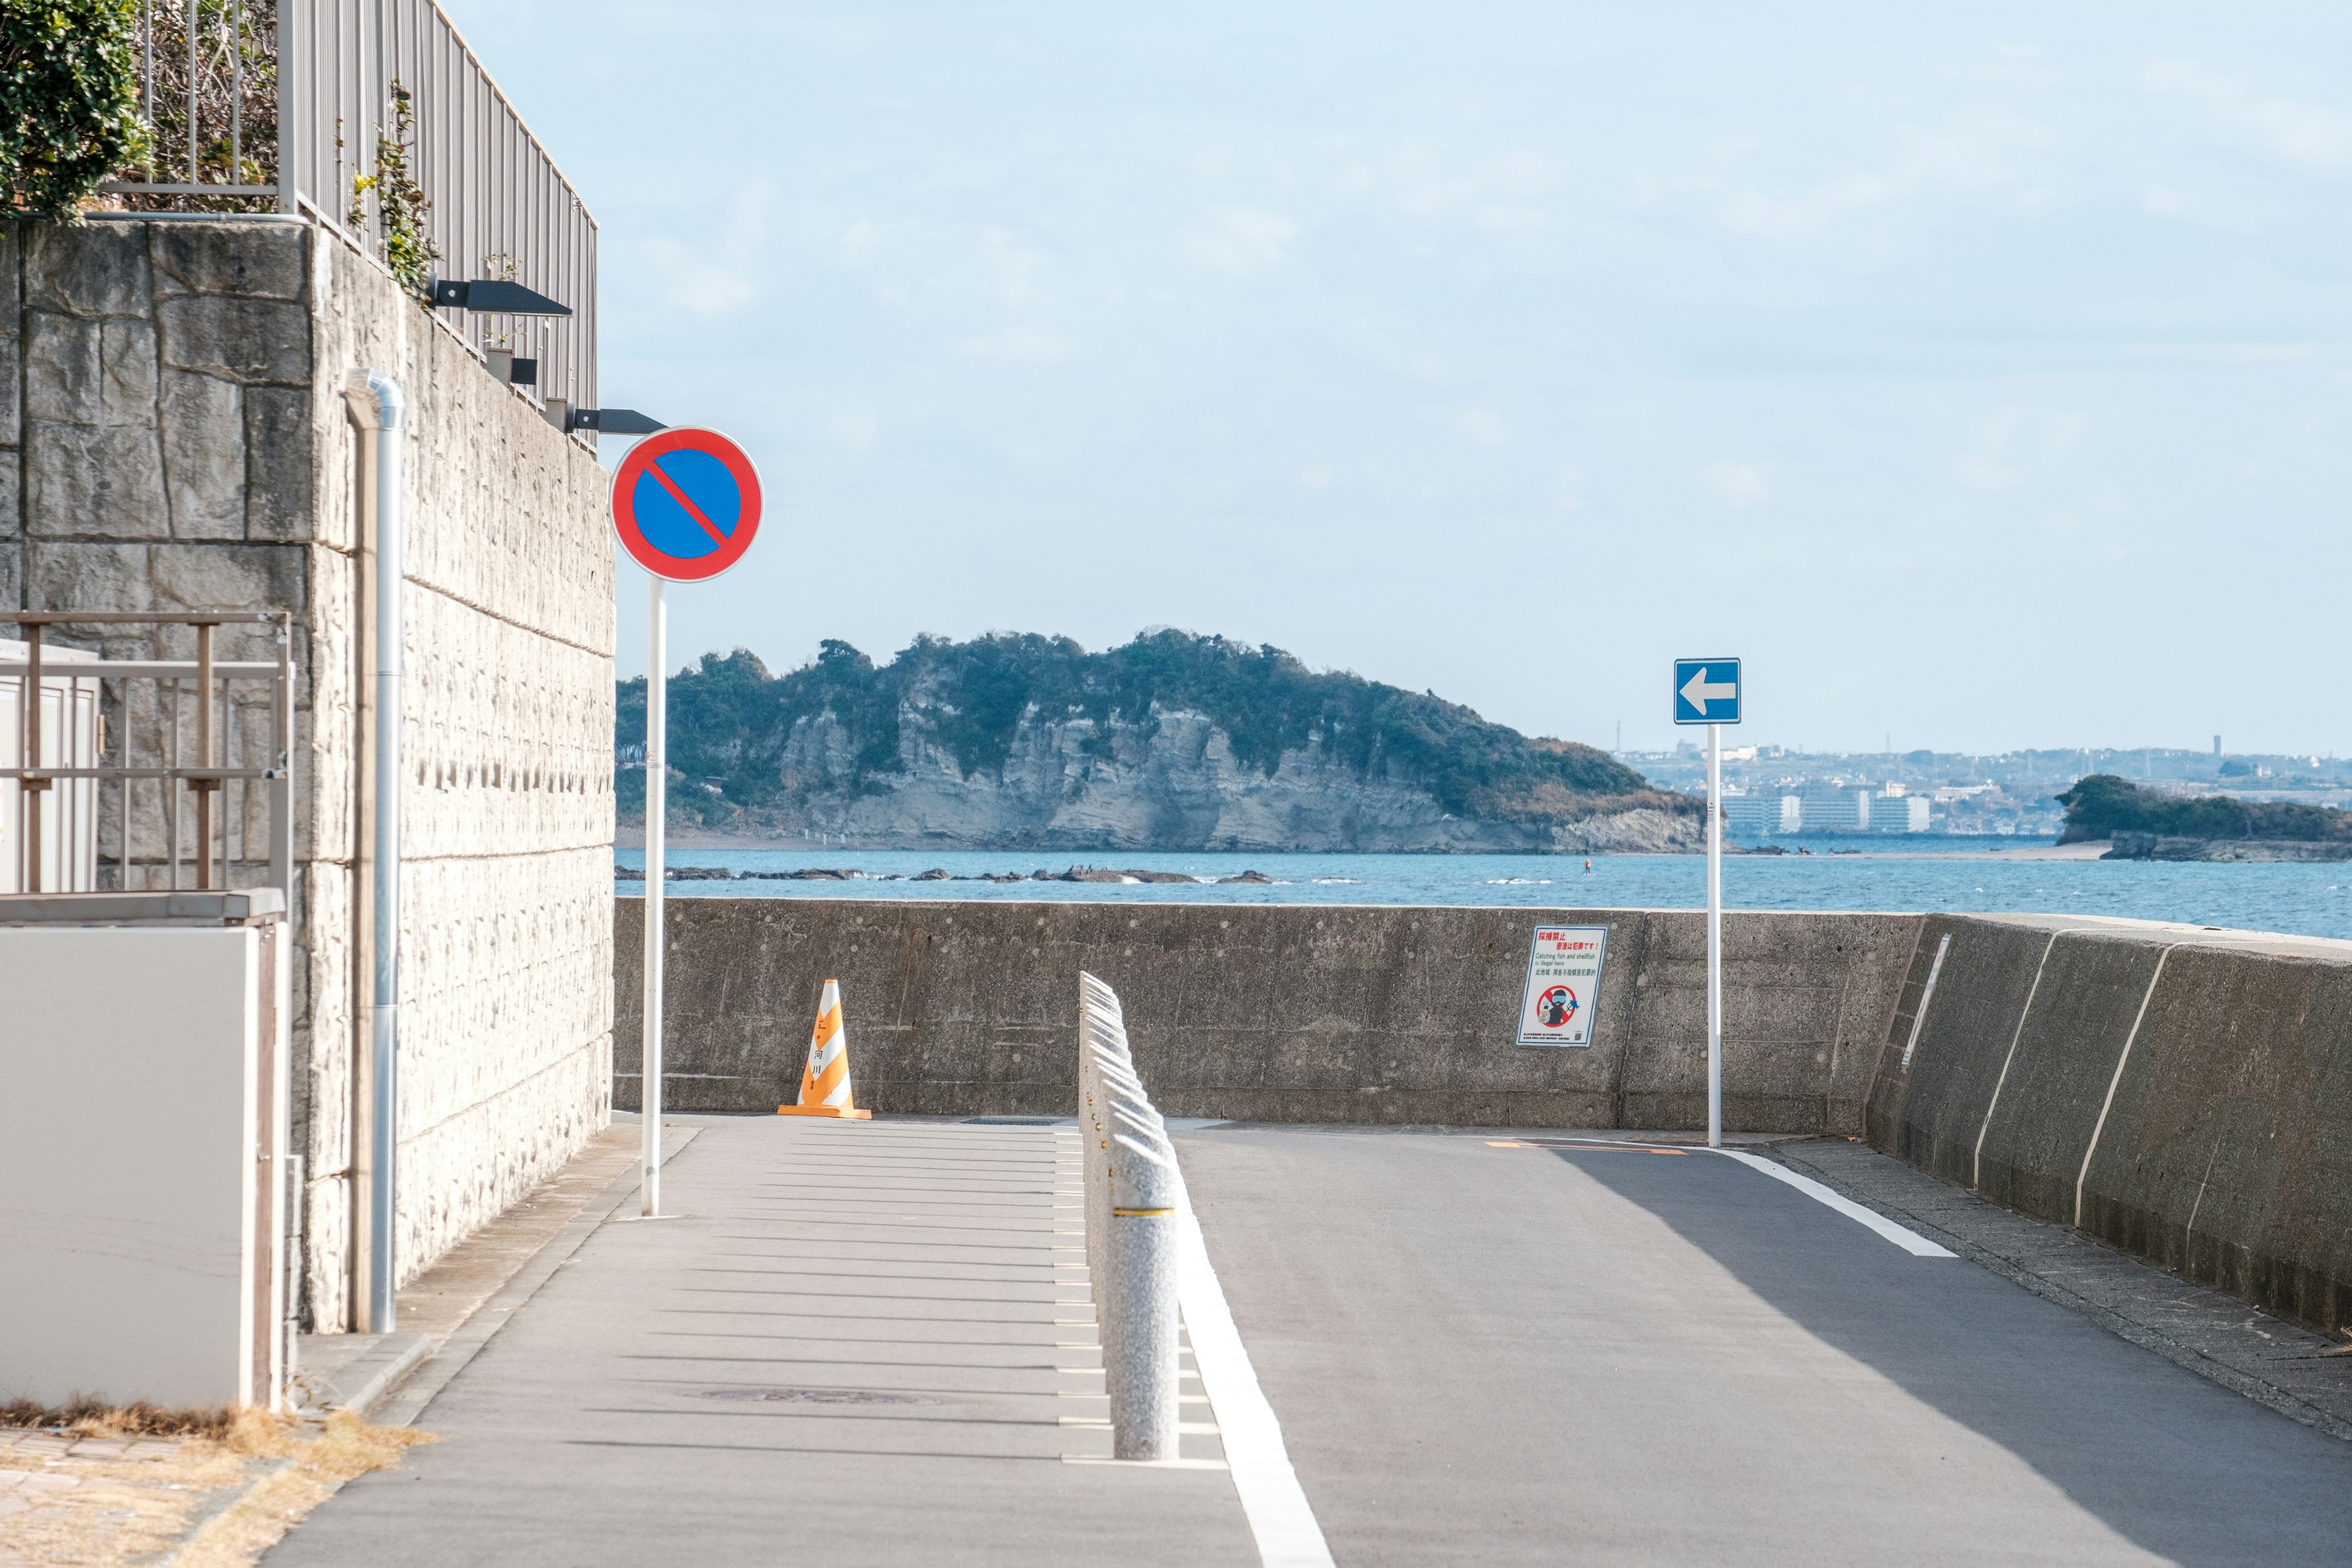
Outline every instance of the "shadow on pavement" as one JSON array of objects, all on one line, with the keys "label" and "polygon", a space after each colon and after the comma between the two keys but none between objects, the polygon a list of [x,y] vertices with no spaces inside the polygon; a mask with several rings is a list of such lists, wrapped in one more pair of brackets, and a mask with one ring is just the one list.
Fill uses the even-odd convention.
[{"label": "shadow on pavement", "polygon": [[2296,1424],[2113,1336],[2092,1321],[1959,1258],[1919,1258],[1767,1174],[1700,1151],[1676,1157],[1550,1147],[1548,1152],[1655,1216],[1731,1273],[1759,1298],[1821,1341],[1876,1371],[1917,1399],[2002,1447],[2128,1540],[2181,1563],[2345,1561],[2352,1539],[2352,1446]]}]

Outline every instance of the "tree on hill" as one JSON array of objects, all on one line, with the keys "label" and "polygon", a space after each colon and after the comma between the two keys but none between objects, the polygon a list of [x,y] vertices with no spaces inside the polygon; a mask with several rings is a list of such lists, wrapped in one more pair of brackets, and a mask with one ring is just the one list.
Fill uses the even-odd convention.
[{"label": "tree on hill", "polygon": [[[964,775],[1001,774],[1023,723],[1091,719],[1098,728],[1087,749],[1108,762],[1114,724],[1150,736],[1166,712],[1198,711],[1225,733],[1240,765],[1275,774],[1285,753],[1311,748],[1363,777],[1391,776],[1426,790],[1450,812],[1464,817],[1538,822],[1575,820],[1604,807],[1645,805],[1680,814],[1704,809],[1685,796],[1653,792],[1642,775],[1587,744],[1528,737],[1430,693],[1416,694],[1344,672],[1316,673],[1284,650],[1163,629],[1096,654],[1066,637],[996,633],[961,643],[924,636],[880,667],[847,643],[827,639],[812,665],[774,677],[747,650],[709,655],[669,682],[670,764],[733,805],[758,807],[819,792],[867,793],[901,771],[901,714],[919,710],[931,741],[951,754]],[[788,774],[782,757],[796,725],[829,715],[848,735],[849,761],[820,779]],[[615,739],[625,745],[643,740],[645,682],[622,684]],[[642,803],[642,778],[625,778],[622,809]]]},{"label": "tree on hill", "polygon": [[2224,795],[2184,797],[2147,791],[2116,774],[2093,774],[2055,797],[2068,811],[2059,843],[2107,839],[2118,831],[2151,832],[2160,836],[2208,839],[2271,839],[2316,841],[2352,839],[2352,812],[2294,803],[2245,801]]}]

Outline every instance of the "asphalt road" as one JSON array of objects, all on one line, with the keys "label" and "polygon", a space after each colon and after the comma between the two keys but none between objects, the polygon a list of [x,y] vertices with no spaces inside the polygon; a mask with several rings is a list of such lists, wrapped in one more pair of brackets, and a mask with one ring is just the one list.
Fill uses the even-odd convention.
[{"label": "asphalt road", "polygon": [[2352,1561],[2352,1447],[2258,1406],[1962,1259],[1919,1258],[1765,1174],[1709,1153],[1496,1146],[1490,1137],[1215,1127],[1179,1135],[1179,1150],[1213,1261],[1307,1496],[1340,1565],[1461,1563],[2327,1563]]}]

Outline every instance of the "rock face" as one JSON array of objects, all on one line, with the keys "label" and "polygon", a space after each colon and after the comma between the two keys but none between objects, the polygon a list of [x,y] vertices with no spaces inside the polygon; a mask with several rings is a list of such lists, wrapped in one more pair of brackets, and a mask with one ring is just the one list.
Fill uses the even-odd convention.
[{"label": "rock face", "polygon": [[1554,821],[1482,821],[1451,815],[1417,781],[1391,771],[1366,777],[1312,745],[1285,751],[1273,773],[1236,763],[1229,735],[1199,713],[1160,711],[1152,727],[1078,719],[1022,721],[1001,770],[967,774],[935,739],[926,708],[910,702],[899,710],[899,772],[871,774],[855,790],[830,784],[854,777],[852,736],[830,713],[795,724],[782,752],[785,776],[802,784],[801,804],[746,816],[733,826],[746,837],[798,838],[802,832],[847,835],[871,847],[1294,852],[1685,852],[1702,848],[1703,816],[1647,805],[1607,807]]},{"label": "rock face", "polygon": [[[289,990],[292,1145],[304,1154],[308,1318],[328,1332],[351,1322],[354,1215],[365,1215],[355,1079],[364,1083],[370,1026],[358,910],[365,907],[369,634],[374,557],[359,502],[359,444],[342,391],[353,366],[387,369],[406,389],[405,552],[402,991],[397,1252],[404,1279],[553,1173],[609,1120],[611,858],[614,554],[604,469],[361,253],[309,224],[162,217],[77,225],[0,224],[0,603],[11,608],[127,612],[228,608],[294,612],[294,968]],[[110,658],[191,658],[190,629],[124,626],[68,642],[96,641]],[[131,885],[167,886],[148,794],[133,799]],[[131,680],[133,710],[116,713],[143,764],[162,760],[154,694]],[[222,627],[215,652],[227,660],[273,658],[268,634]],[[100,863],[114,875],[116,805],[107,805]],[[230,885],[253,886],[264,868],[239,860]]]}]

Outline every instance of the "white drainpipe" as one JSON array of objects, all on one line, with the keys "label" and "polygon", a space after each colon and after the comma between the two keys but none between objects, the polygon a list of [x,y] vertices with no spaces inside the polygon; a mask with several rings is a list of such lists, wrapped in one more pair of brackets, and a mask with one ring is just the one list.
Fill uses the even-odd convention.
[{"label": "white drainpipe", "polygon": [[397,1142],[397,1005],[401,793],[403,463],[405,399],[399,383],[383,371],[356,368],[348,376],[344,394],[373,450],[375,484],[375,805],[373,855],[373,1000],[372,1174],[368,1222],[369,1288],[362,1331],[381,1334],[394,1331],[396,1316],[395,1199],[394,1173]]}]

